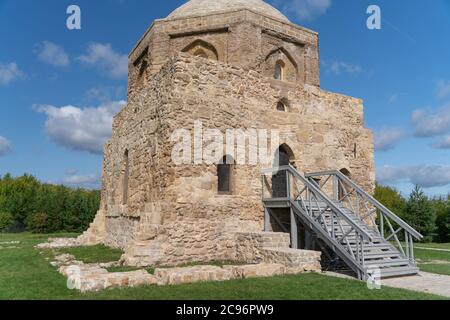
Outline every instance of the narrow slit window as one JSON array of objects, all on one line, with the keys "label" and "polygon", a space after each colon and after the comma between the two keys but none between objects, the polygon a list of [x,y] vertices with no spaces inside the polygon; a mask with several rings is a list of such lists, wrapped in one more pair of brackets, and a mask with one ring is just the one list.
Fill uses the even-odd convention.
[{"label": "narrow slit window", "polygon": [[284,64],[282,61],[278,61],[277,63],[276,61],[274,73],[274,78],[277,80],[283,80]]},{"label": "narrow slit window", "polygon": [[218,190],[219,194],[231,194],[232,192],[232,173],[233,165],[234,161],[229,157],[225,156],[222,160],[218,165],[217,167],[218,183]]},{"label": "narrow slit window", "polygon": [[279,101],[281,102],[278,102],[277,107],[277,111],[284,112],[286,112],[286,107],[283,102]]},{"label": "narrow slit window", "polygon": [[129,153],[127,149],[124,154],[124,166],[123,185],[123,205],[129,204],[128,203],[128,198],[129,178]]}]

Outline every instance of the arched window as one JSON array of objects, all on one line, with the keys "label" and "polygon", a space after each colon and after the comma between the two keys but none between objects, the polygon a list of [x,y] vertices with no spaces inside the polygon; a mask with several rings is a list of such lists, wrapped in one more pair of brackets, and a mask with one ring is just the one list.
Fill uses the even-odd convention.
[{"label": "arched window", "polygon": [[276,62],[275,67],[274,74],[274,78],[277,80],[283,80],[284,76],[284,67],[285,65],[283,61],[280,60]]},{"label": "arched window", "polygon": [[288,111],[287,110],[287,109],[284,103],[280,101],[277,104],[277,111],[284,112]]},{"label": "arched window", "polygon": [[124,164],[123,183],[123,205],[126,205],[128,202],[128,198],[129,178],[129,153],[127,149],[124,154]]},{"label": "arched window", "polygon": [[217,167],[218,183],[218,193],[221,194],[231,194],[233,185],[232,184],[234,160],[231,156],[224,156],[221,160]]},{"label": "arched window", "polygon": [[140,65],[139,70],[139,77],[141,78],[144,74],[146,71],[148,67],[148,62],[147,60],[143,60]]},{"label": "arched window", "polygon": [[213,45],[205,41],[199,39],[193,42],[182,50],[182,52],[184,52],[192,54],[192,55],[218,61],[219,59],[218,51],[216,49]]}]

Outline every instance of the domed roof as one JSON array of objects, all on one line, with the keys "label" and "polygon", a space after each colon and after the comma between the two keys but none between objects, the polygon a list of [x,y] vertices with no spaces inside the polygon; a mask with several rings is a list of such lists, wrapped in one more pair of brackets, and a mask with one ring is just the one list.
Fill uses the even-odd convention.
[{"label": "domed roof", "polygon": [[282,21],[289,22],[288,18],[275,8],[262,0],[191,0],[186,3],[171,13],[167,18],[170,19],[176,19],[194,16],[202,16],[222,12],[227,12],[242,9],[248,9],[274,18]]}]

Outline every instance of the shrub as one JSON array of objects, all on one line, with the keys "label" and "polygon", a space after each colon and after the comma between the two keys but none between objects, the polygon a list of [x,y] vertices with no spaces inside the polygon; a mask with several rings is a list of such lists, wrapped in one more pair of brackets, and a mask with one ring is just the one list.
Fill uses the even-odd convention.
[{"label": "shrub", "polygon": [[44,229],[46,233],[66,231],[69,232],[82,232],[86,230],[94,218],[100,203],[100,190],[73,189],[62,185],[43,184],[31,175],[24,175],[20,177],[13,177],[9,174],[0,177],[0,212],[8,212],[12,214],[13,222],[10,227],[2,231],[13,232],[22,230],[25,225],[28,230],[35,232],[39,232]]},{"label": "shrub", "polygon": [[36,213],[29,216],[26,221],[27,229],[33,233],[44,233],[49,232],[51,226],[49,224],[49,218],[47,214],[45,213]]},{"label": "shrub", "polygon": [[5,229],[9,227],[13,222],[13,215],[8,212],[0,212],[0,231]]}]

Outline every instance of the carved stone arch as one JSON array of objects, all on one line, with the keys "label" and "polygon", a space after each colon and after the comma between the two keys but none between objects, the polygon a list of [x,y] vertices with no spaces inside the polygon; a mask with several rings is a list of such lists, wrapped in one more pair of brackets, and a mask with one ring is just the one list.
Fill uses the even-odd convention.
[{"label": "carved stone arch", "polygon": [[219,57],[218,52],[215,47],[211,44],[203,40],[199,39],[193,42],[187,46],[182,50],[182,52],[186,52],[192,54],[192,55],[201,57],[217,61],[219,60]]},{"label": "carved stone arch", "polygon": [[284,112],[291,112],[291,106],[289,100],[287,98],[283,98],[279,100],[278,100],[276,108],[277,111]]},{"label": "carved stone arch", "polygon": [[[285,143],[280,145],[276,151],[274,157],[273,163],[274,167],[281,167],[293,164],[295,160],[295,156],[293,150]],[[272,176],[272,188],[273,196],[277,198],[282,198],[287,197],[287,175],[286,171],[279,171]]]},{"label": "carved stone arch", "polygon": [[[288,82],[297,82],[298,78],[298,65],[295,60],[289,52],[283,47],[278,48],[273,50],[266,56],[264,64],[264,68],[263,72],[265,76]],[[281,79],[277,79],[280,67],[282,68],[281,73]]]},{"label": "carved stone arch", "polygon": [[293,165],[295,161],[295,154],[291,147],[286,143],[284,143],[280,145],[276,151],[276,152],[275,156],[280,153],[285,155],[286,157],[284,160],[280,159],[280,165],[289,165],[289,164]]}]

